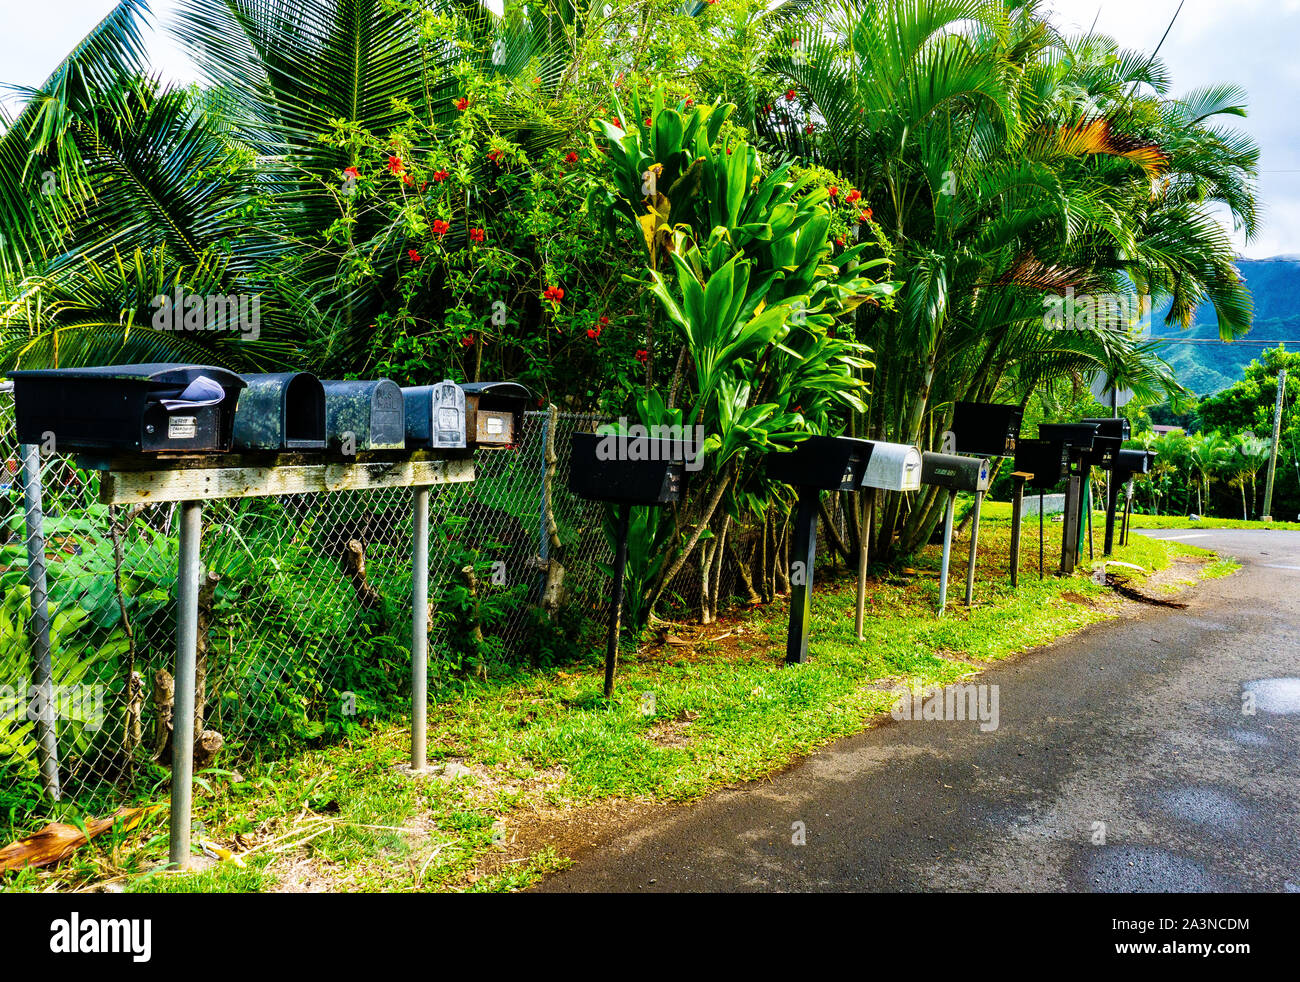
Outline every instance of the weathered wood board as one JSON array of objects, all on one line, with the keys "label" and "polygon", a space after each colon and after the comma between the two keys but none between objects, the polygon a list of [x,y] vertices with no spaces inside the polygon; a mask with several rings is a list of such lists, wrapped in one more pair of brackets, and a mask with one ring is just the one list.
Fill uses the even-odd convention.
[{"label": "weathered wood board", "polygon": [[323,460],[316,462],[273,463],[241,465],[233,460],[222,466],[195,466],[193,461],[149,469],[120,469],[112,466],[101,475],[100,502],[106,504],[136,504],[296,494],[329,491],[381,489],[472,482],[475,478],[474,460],[468,458],[448,459],[419,454],[404,459],[347,461]]}]

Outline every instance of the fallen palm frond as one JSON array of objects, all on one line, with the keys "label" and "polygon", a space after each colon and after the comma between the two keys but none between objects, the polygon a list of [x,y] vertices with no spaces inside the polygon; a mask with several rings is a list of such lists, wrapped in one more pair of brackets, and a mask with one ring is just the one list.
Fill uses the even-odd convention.
[{"label": "fallen palm frond", "polygon": [[28,837],[16,841],[0,850],[0,872],[30,867],[41,867],[56,864],[69,856],[79,848],[105,832],[116,827],[123,831],[133,829],[146,818],[164,807],[162,803],[152,805],[120,808],[110,816],[103,818],[90,818],[80,827],[64,823],[53,822]]}]

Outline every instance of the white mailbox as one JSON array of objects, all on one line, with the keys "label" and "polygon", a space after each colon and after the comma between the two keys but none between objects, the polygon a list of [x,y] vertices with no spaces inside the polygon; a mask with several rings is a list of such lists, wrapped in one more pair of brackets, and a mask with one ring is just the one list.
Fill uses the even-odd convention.
[{"label": "white mailbox", "polygon": [[919,489],[921,484],[922,456],[918,448],[909,445],[869,440],[873,446],[862,483],[862,488],[879,489],[893,491],[914,491]]}]

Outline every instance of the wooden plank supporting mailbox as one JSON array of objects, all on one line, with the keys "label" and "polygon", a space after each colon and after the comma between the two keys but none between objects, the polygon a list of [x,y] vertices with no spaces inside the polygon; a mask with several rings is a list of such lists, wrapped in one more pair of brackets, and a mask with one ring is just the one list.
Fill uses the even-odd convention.
[{"label": "wooden plank supporting mailbox", "polygon": [[[333,491],[413,488],[413,531],[412,770],[425,768],[425,705],[426,680],[429,513],[429,488],[434,485],[471,482],[475,479],[474,460],[466,455],[450,457],[427,450],[406,454],[375,452],[352,459],[308,454],[189,456],[87,460],[82,464],[104,472],[101,476],[100,501],[106,504],[181,503],[175,679],[175,735],[193,732],[195,686],[202,503],[207,500]],[[191,843],[192,746],[189,740],[174,737],[169,855],[172,864],[181,869],[189,864]]]}]

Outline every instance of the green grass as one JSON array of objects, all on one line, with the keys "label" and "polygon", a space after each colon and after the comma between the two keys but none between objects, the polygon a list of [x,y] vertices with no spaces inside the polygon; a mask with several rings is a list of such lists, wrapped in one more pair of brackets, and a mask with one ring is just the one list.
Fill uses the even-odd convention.
[{"label": "green grass", "polygon": [[[1134,513],[1130,519],[1130,528],[1147,529],[1215,529],[1300,530],[1300,522],[1273,521],[1269,523],[1212,517],[1204,517],[1195,521],[1185,516],[1167,515],[1154,516]],[[1011,507],[1009,502],[986,501],[982,509],[982,516],[989,519],[1010,521]],[[1094,534],[1100,539],[1104,531],[1105,511],[1094,511]],[[1025,517],[1027,534],[1033,531],[1029,526],[1037,527],[1037,514]],[[1049,522],[1053,517],[1059,517],[1059,512],[1056,516],[1048,515]]]},{"label": "green grass", "polygon": [[[724,786],[767,775],[831,740],[859,732],[890,707],[893,685],[950,683],[995,662],[1111,616],[1117,601],[1083,571],[1069,578],[1052,577],[1052,557],[1059,554],[1060,525],[1048,524],[1048,578],[1037,579],[1037,524],[1025,529],[1019,591],[1008,584],[1009,523],[993,519],[982,524],[975,604],[963,606],[965,539],[955,549],[947,614],[936,617],[938,548],[928,547],[904,570],[873,569],[863,642],[853,634],[854,580],[843,569],[819,568],[808,664],[783,667],[787,603],[728,614],[688,649],[654,643],[624,651],[614,699],[605,701],[596,651],[587,664],[484,681],[466,679],[461,696],[429,706],[429,758],[462,760],[474,773],[451,782],[411,776],[398,769],[408,754],[409,734],[402,726],[383,725],[350,742],[302,752],[272,765],[245,768],[241,780],[216,774],[196,793],[195,818],[202,835],[241,854],[244,868],[225,861],[196,874],[160,871],[166,856],[165,813],[130,835],[98,841],[52,872],[26,870],[0,880],[0,890],[77,888],[107,879],[136,892],[245,891],[271,888],[369,890],[514,890],[567,863],[547,848],[502,864],[483,864],[521,818],[539,806],[563,810],[608,798],[686,802]],[[1188,544],[1136,537],[1114,557],[1152,571],[1166,567],[1175,555],[1211,555]],[[1234,564],[1218,561],[1189,568],[1194,574],[1225,575]],[[689,626],[669,625],[667,631],[688,636]]]}]

